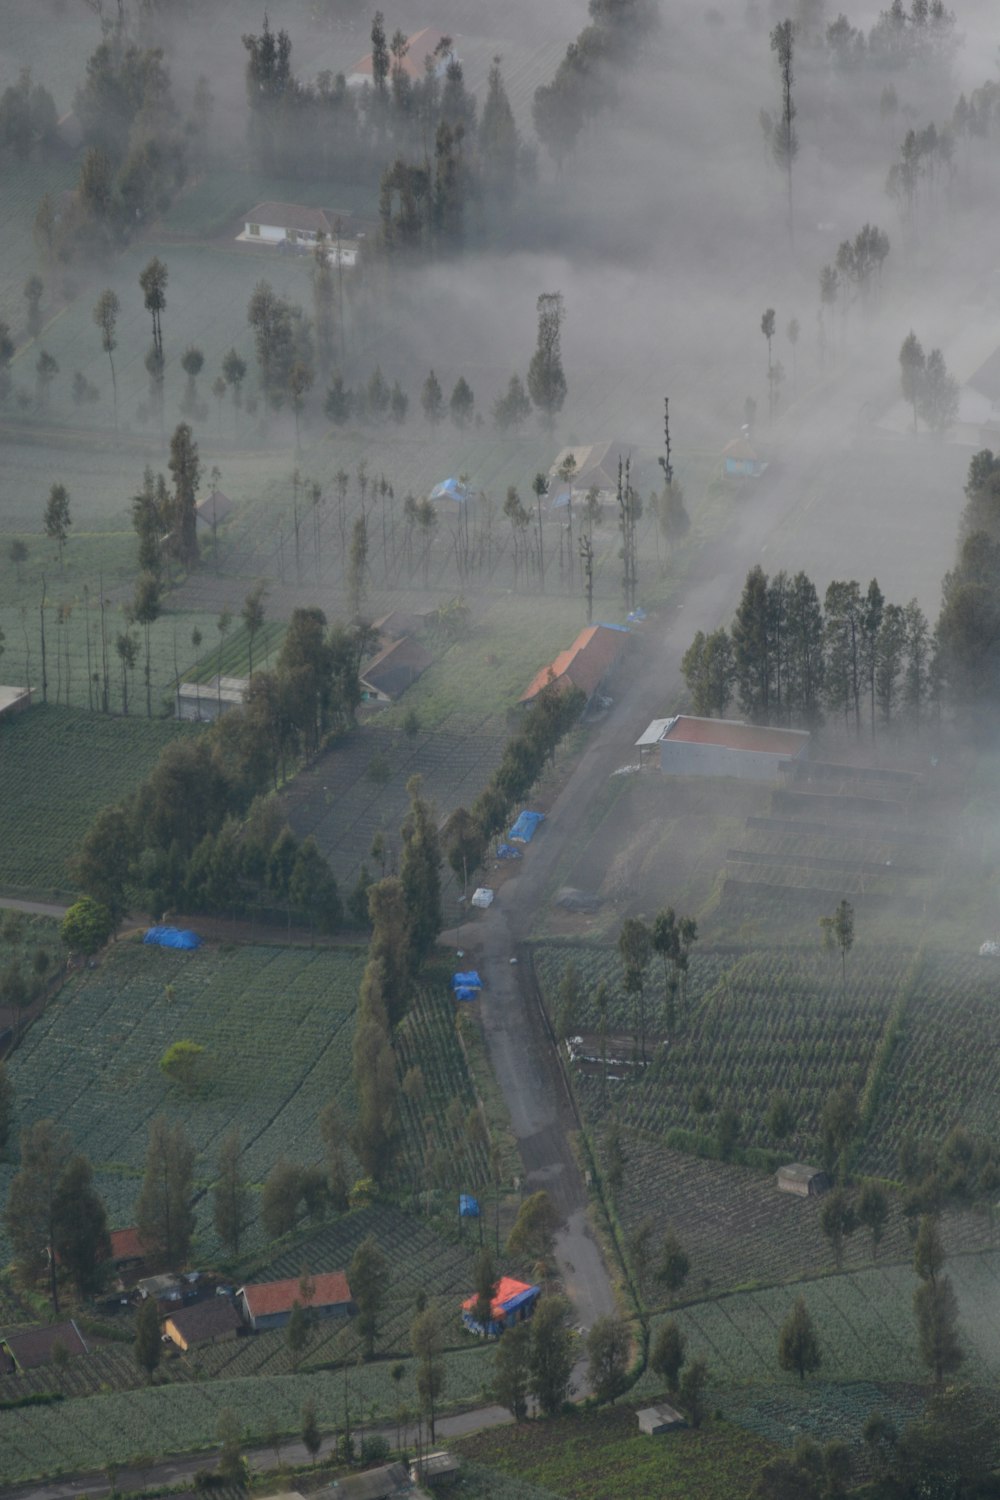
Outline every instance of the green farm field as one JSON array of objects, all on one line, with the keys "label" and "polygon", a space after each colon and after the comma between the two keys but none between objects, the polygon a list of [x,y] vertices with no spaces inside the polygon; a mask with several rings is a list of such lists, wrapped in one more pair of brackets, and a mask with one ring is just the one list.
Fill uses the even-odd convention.
[{"label": "green farm field", "polygon": [[[300,1432],[302,1407],[307,1398],[315,1401],[320,1428],[328,1434],[344,1425],[345,1379],[353,1426],[377,1420],[393,1423],[400,1399],[412,1405],[415,1399],[415,1367],[407,1360],[399,1392],[390,1376],[390,1363],[383,1361],[339,1371],[316,1371],[306,1374],[181,1383],[61,1401],[56,1422],[51,1408],[40,1407],[0,1412],[0,1483],[102,1469],[109,1459],[123,1465],[154,1448],[159,1455],[217,1448],[217,1423],[226,1406],[238,1412],[245,1439],[264,1443],[271,1419],[285,1436]],[[493,1350],[472,1348],[446,1356],[444,1404],[478,1402],[491,1373]]]},{"label": "green farm field", "polygon": [[[69,1128],[75,1145],[92,1159],[113,1227],[130,1224],[141,1180],[149,1123],[159,1113],[182,1123],[197,1151],[196,1177],[206,1184],[213,1178],[220,1139],[233,1128],[241,1134],[247,1179],[259,1183],[282,1154],[312,1162],[321,1156],[316,1120],[323,1106],[336,1095],[351,1114],[350,1037],[364,955],[360,950],[204,949],[188,955],[145,946],[136,939],[120,942],[98,969],[73,977],[36,1023],[9,1064],[21,1127],[48,1116]],[[158,1063],[168,1045],[183,1037],[207,1048],[206,1077],[200,1089],[189,1099],[161,1075]],[[201,1200],[197,1244],[208,1254],[214,1249],[209,1201]]]},{"label": "green farm field", "polygon": [[[749,1493],[762,1467],[776,1452],[774,1445],[726,1422],[712,1422],[696,1432],[690,1429],[653,1439],[638,1432],[633,1408],[622,1407],[482,1433],[456,1443],[459,1453],[512,1478],[568,1500],[604,1500],[613,1493],[617,1500],[644,1500],[654,1495],[665,1500],[727,1500]],[[537,1491],[516,1488],[510,1494],[532,1500]],[[472,1494],[495,1493],[474,1488]]]},{"label": "green farm field", "polygon": [[[656,1249],[669,1229],[675,1233],[691,1259],[691,1272],[683,1296],[692,1300],[738,1288],[769,1286],[829,1273],[835,1268],[831,1246],[821,1227],[822,1198],[803,1198],[778,1191],[772,1171],[701,1157],[655,1136],[625,1127],[619,1133],[626,1164],[623,1185],[614,1193],[615,1211],[629,1242],[640,1227],[650,1229],[651,1256],[644,1262],[629,1251],[633,1276],[647,1309],[664,1308],[666,1292],[656,1275],[658,1260]],[[940,1228],[948,1253],[954,1255],[992,1248],[995,1241],[987,1210],[949,1206],[942,1210]],[[912,1258],[912,1223],[903,1214],[903,1194],[888,1190],[889,1213],[877,1254],[879,1264],[909,1264]],[[858,1272],[874,1264],[869,1233],[862,1227],[844,1241],[843,1265]],[[594,1132],[591,1138],[593,1151],[606,1176],[608,1162],[604,1138]]]},{"label": "green farm field", "polygon": [[[111,949],[99,968],[74,976],[39,1018],[9,1063],[20,1127],[47,1116],[68,1127],[76,1147],[91,1157],[113,1228],[131,1224],[142,1176],[149,1123],[159,1113],[182,1123],[197,1152],[195,1177],[203,1188],[212,1183],[220,1140],[233,1128],[240,1133],[245,1177],[258,1187],[281,1156],[310,1165],[322,1157],[317,1121],[322,1108],[335,1097],[348,1127],[352,1121],[351,1037],[365,950],[206,946],[192,954],[147,947],[134,936]],[[419,1067],[425,1083],[420,1101],[404,1099],[404,1140],[399,1163],[403,1187],[426,1188],[441,1208],[461,1190],[480,1191],[488,1178],[488,1154],[467,1142],[463,1127],[477,1100],[454,1023],[454,1007],[442,972],[432,970],[398,1033],[399,1070]],[[206,1048],[202,1081],[189,1097],[163,1077],[158,1062],[170,1044],[183,1037]],[[208,1198],[199,1199],[195,1254],[218,1255]],[[256,1223],[247,1235],[247,1253],[260,1257],[266,1244]],[[8,1180],[14,1168],[0,1166],[0,1186]],[[432,1180],[425,1177],[424,1158],[433,1166]]]},{"label": "green farm field", "polygon": [[[615,1083],[611,1099],[617,1119],[653,1137],[678,1129],[712,1137],[719,1109],[730,1100],[741,1113],[739,1144],[815,1160],[820,1150],[819,1115],[830,1089],[850,1085],[859,1100],[863,1127],[854,1162],[859,1170],[894,1175],[900,1141],[907,1131],[939,1143],[956,1124],[991,1140],[1000,1129],[1000,1076],[994,1059],[1000,1036],[1000,975],[993,960],[942,950],[915,954],[859,940],[848,961],[846,987],[832,957],[817,942],[811,948],[695,949],[691,959],[687,1005],[679,1001],[677,1030],[668,1048],[653,1046],[651,1065],[641,1077]],[[614,948],[540,944],[531,951],[549,1010],[555,1010],[559,982],[571,962],[581,977],[583,998],[576,1023],[594,1047],[599,1024],[593,997],[602,977],[610,986],[609,1032],[632,1036],[634,1012],[622,989],[620,961]],[[609,1106],[598,1066],[577,1073],[576,1086],[589,1118],[601,1122]],[[783,1092],[792,1104],[796,1125],[787,1141],[774,1139],[764,1121],[774,1093]],[[651,964],[646,985],[649,1035],[664,1036],[662,974]],[[714,1079],[726,1081],[708,1089],[707,1106],[696,1108],[695,1086]]]},{"label": "green farm field", "polygon": [[41,898],[73,890],[66,863],[76,851],[100,808],[127,795],[151,768],[164,746],[179,736],[198,732],[191,726],[134,717],[124,719],[38,703],[23,714],[6,719],[0,726],[0,888],[13,895],[33,894]]},{"label": "green farm field", "polygon": [[[688,1338],[688,1358],[704,1354],[716,1385],[797,1387],[798,1377],[780,1370],[776,1353],[779,1329],[800,1294],[805,1299],[818,1334],[822,1360],[821,1373],[824,1381],[929,1384],[926,1368],[919,1359],[912,1299],[917,1280],[911,1264],[896,1264],[731,1295],[679,1308],[672,1315]],[[1000,1317],[997,1292],[1000,1287],[1000,1251],[986,1251],[950,1258],[945,1268],[954,1285],[959,1311],[959,1336],[965,1355],[961,1377],[973,1384],[992,1384],[1000,1373]],[[640,1379],[638,1392],[648,1395],[661,1388],[657,1377],[648,1370]],[[659,1320],[654,1320],[651,1334],[654,1339]]]}]

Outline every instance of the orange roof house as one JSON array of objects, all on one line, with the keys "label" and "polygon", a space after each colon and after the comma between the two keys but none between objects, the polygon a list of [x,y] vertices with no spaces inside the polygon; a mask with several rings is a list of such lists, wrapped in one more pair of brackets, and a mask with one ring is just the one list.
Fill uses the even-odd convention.
[{"label": "orange roof house", "polygon": [[[424,78],[426,66],[426,59],[433,56],[440,43],[445,40],[450,40],[445,33],[428,28],[423,28],[409,37],[407,51],[401,65],[402,72],[415,82]],[[369,53],[355,63],[346,76],[347,84],[357,87],[372,82],[373,74],[372,55]],[[454,54],[449,50],[447,55],[442,58],[435,70],[438,76],[442,76],[447,63]],[[392,68],[395,64],[390,61],[390,79]]]},{"label": "orange roof house", "polygon": [[248,1324],[256,1331],[284,1327],[289,1320],[294,1302],[305,1306],[313,1317],[347,1316],[355,1311],[351,1291],[345,1274],[341,1271],[312,1276],[313,1293],[308,1303],[303,1303],[299,1278],[245,1285],[239,1292]]},{"label": "orange roof house", "polygon": [[519,701],[521,705],[529,705],[550,682],[562,692],[573,686],[582,692],[587,702],[591,700],[619,659],[627,643],[628,635],[627,631],[599,624],[590,626],[581,632],[570,648],[560,653],[553,662],[539,671]]},{"label": "orange roof house", "polygon": [[541,1290],[539,1286],[526,1283],[504,1275],[498,1282],[491,1306],[491,1316],[489,1324],[485,1327],[475,1318],[477,1297],[474,1295],[463,1302],[463,1322],[470,1331],[482,1334],[499,1334],[506,1328],[531,1317]]}]

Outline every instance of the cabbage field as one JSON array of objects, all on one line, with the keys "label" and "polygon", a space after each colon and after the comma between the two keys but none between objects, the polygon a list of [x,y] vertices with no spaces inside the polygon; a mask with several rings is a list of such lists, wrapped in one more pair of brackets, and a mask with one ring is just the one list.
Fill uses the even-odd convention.
[{"label": "cabbage field", "polygon": [[198,733],[194,726],[136,717],[126,719],[38,703],[28,711],[0,722],[0,892],[44,898],[73,890],[67,866],[99,809],[122,799],[148,774],[164,747],[180,735]]},{"label": "cabbage field", "polygon": [[[129,1225],[142,1174],[149,1124],[160,1113],[183,1124],[197,1151],[196,1178],[211,1181],[220,1140],[232,1129],[240,1131],[248,1180],[260,1183],[281,1155],[309,1163],[322,1155],[316,1119],[324,1105],[336,1095],[348,1120],[354,1107],[350,1068],[352,1026],[363,960],[362,950],[313,950],[248,947],[179,953],[127,941],[118,945],[98,969],[75,976],[48,1007],[9,1064],[21,1125],[49,1116],[69,1128],[75,1145],[91,1158],[114,1227]],[[182,1038],[206,1047],[203,1081],[189,1098],[163,1077],[157,1064],[167,1047]],[[214,1248],[208,1199],[200,1203],[198,1247],[203,1254]],[[13,1169],[1,1168],[4,1184]]]},{"label": "cabbage field", "polygon": [[[919,1359],[912,1299],[917,1280],[910,1264],[878,1266],[846,1274],[730,1295],[676,1310],[673,1315],[688,1338],[688,1356],[705,1355],[716,1383],[795,1386],[799,1377],[780,1371],[776,1353],[780,1328],[800,1294],[806,1300],[820,1342],[822,1379],[837,1382],[926,1382],[928,1373]],[[974,1384],[995,1381],[1000,1368],[1000,1252],[990,1251],[952,1258],[946,1266],[958,1299],[960,1340],[966,1355],[961,1377]],[[647,1371],[637,1389],[649,1393],[658,1388],[657,1377]]]},{"label": "cabbage field", "polygon": [[[394,1421],[399,1401],[415,1404],[415,1367],[408,1360],[398,1393],[387,1361],[359,1366],[346,1371],[178,1384],[65,1400],[55,1408],[46,1406],[0,1412],[0,1483],[102,1468],[110,1459],[122,1465],[153,1450],[162,1454],[217,1448],[217,1423],[223,1408],[237,1411],[246,1441],[263,1441],[272,1420],[285,1435],[300,1432],[302,1406],[308,1398],[315,1402],[320,1426],[326,1433],[344,1425],[345,1384],[354,1426],[374,1420]],[[493,1349],[484,1347],[445,1356],[446,1370],[442,1405],[477,1401],[490,1376]]]}]

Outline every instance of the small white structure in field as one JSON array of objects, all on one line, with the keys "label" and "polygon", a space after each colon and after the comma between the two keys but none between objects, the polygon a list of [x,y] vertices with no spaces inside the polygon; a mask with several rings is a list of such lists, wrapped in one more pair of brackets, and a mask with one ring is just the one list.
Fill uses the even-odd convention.
[{"label": "small white structure in field", "polygon": [[828,1191],[831,1185],[829,1175],[821,1169],[801,1163],[794,1163],[780,1167],[776,1175],[776,1180],[779,1190],[802,1196],[818,1196]]},{"label": "small white structure in field", "polygon": [[648,1435],[656,1435],[669,1431],[686,1427],[687,1423],[683,1416],[667,1403],[661,1403],[649,1408],[638,1410],[637,1415],[638,1425],[641,1432]]},{"label": "small white structure in field", "polygon": [[495,893],[491,888],[479,887],[474,892],[471,898],[471,905],[481,909],[487,909],[492,905]]}]

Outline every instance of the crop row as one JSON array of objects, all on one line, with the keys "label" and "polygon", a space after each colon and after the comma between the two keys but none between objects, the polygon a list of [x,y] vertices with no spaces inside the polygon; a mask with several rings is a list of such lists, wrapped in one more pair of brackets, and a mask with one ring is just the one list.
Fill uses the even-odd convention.
[{"label": "crop row", "polygon": [[78,710],[39,705],[4,722],[0,734],[0,885],[44,891],[71,886],[66,862],[75,853],[96,813],[106,804],[123,798],[151,768],[164,746],[179,735],[195,733],[190,727],[142,719],[116,719]]},{"label": "crop row", "polygon": [[[741,1285],[793,1280],[827,1271],[834,1265],[831,1247],[820,1226],[821,1201],[778,1192],[772,1175],[667,1148],[662,1141],[625,1128],[620,1134],[625,1163],[624,1183],[614,1197],[618,1214],[629,1240],[642,1225],[651,1229],[647,1264],[635,1263],[647,1305],[659,1306],[665,1293],[655,1277],[663,1236],[672,1228],[689,1254],[691,1265],[685,1296],[708,1290],[719,1292]],[[949,1255],[992,1248],[994,1241],[987,1214],[948,1208],[942,1215],[942,1233]],[[912,1254],[911,1225],[904,1219],[899,1198],[891,1193],[889,1218],[878,1251],[878,1262],[909,1261]],[[844,1244],[844,1264],[852,1270],[873,1264],[870,1234],[860,1227]],[[600,1138],[597,1143],[601,1163],[606,1171],[607,1161]],[[794,1140],[787,1149],[790,1158],[798,1154]]]},{"label": "crop row", "polygon": [[[644,1131],[658,1133],[678,1127],[704,1132],[713,1129],[713,1111],[730,1101],[741,1114],[740,1140],[746,1144],[775,1146],[763,1123],[772,1097],[779,1090],[789,1097],[795,1117],[795,1135],[806,1151],[816,1151],[819,1114],[830,1089],[845,1084],[862,1091],[894,998],[905,972],[905,953],[858,954],[843,985],[839,966],[826,954],[766,951],[750,953],[713,972],[710,955],[698,953],[692,958],[689,1001],[678,1001],[675,1034],[652,1049],[653,1066],[628,1084],[615,1085],[614,1098],[622,1120]],[[534,953],[549,1011],[557,1009],[563,950],[554,961],[552,949]],[[665,1037],[666,1013],[660,976],[651,966],[647,982],[647,1028],[654,1037]],[[580,1074],[577,1084],[589,1116],[601,1116],[608,1098],[598,1072]],[[632,1031],[636,1024],[636,1005],[619,996],[608,1024]],[[605,970],[613,975],[618,955],[605,955]],[[588,1030],[596,1031],[592,998],[587,1008]],[[701,987],[710,976],[716,980],[709,990]]]},{"label": "crop row", "polygon": [[[415,1404],[415,1371],[408,1360],[398,1393],[385,1361],[343,1372],[176,1384],[63,1401],[55,1422],[50,1408],[28,1408],[0,1413],[0,1482],[7,1483],[68,1471],[102,1468],[109,1459],[122,1464],[150,1450],[153,1433],[157,1452],[167,1454],[216,1445],[219,1414],[227,1407],[236,1412],[246,1438],[262,1439],[272,1419],[281,1433],[299,1432],[303,1405],[307,1399],[315,1400],[320,1427],[327,1433],[344,1424],[345,1390],[353,1421],[394,1420],[398,1401]],[[476,1348],[445,1356],[444,1401],[478,1400],[492,1368],[493,1350]]]},{"label": "crop row", "polygon": [[940,954],[927,958],[917,988],[907,1004],[901,1036],[889,1062],[881,1103],[872,1121],[863,1162],[868,1170],[895,1171],[900,1141],[909,1132],[939,1142],[957,1123],[994,1141],[1000,1138],[1000,970],[996,960],[973,955]]},{"label": "crop row", "polygon": [[[32,1029],[10,1063],[22,1126],[46,1115],[67,1126],[113,1196],[109,1208],[118,1223],[129,1220],[142,1169],[149,1123],[158,1112],[183,1123],[197,1151],[196,1177],[210,1181],[221,1137],[236,1128],[242,1139],[244,1172],[253,1183],[262,1181],[279,1156],[314,1162],[322,1154],[316,1119],[327,1101],[337,1096],[349,1124],[354,1105],[350,1069],[350,1037],[362,960],[355,950],[207,949],[185,955],[123,942],[100,967],[71,981]],[[164,1079],[157,1065],[168,1044],[183,1037],[206,1047],[204,1078],[189,1098]],[[208,1205],[203,1201],[200,1212],[207,1225]]]},{"label": "crop row", "polygon": [[[689,1355],[704,1354],[716,1382],[789,1385],[797,1378],[780,1371],[776,1355],[779,1330],[798,1296],[804,1297],[819,1336],[823,1377],[839,1381],[921,1381],[928,1377],[918,1353],[912,1302],[916,1279],[910,1264],[878,1267],[827,1278],[732,1295],[680,1309],[673,1314],[688,1338]],[[997,1303],[1000,1272],[1000,1255],[995,1251],[953,1260],[947,1267],[958,1298],[960,1337],[966,1357],[962,1375],[974,1382],[993,1381],[1000,1370]],[[640,1391],[656,1385],[656,1377],[647,1372],[640,1384]]]}]

